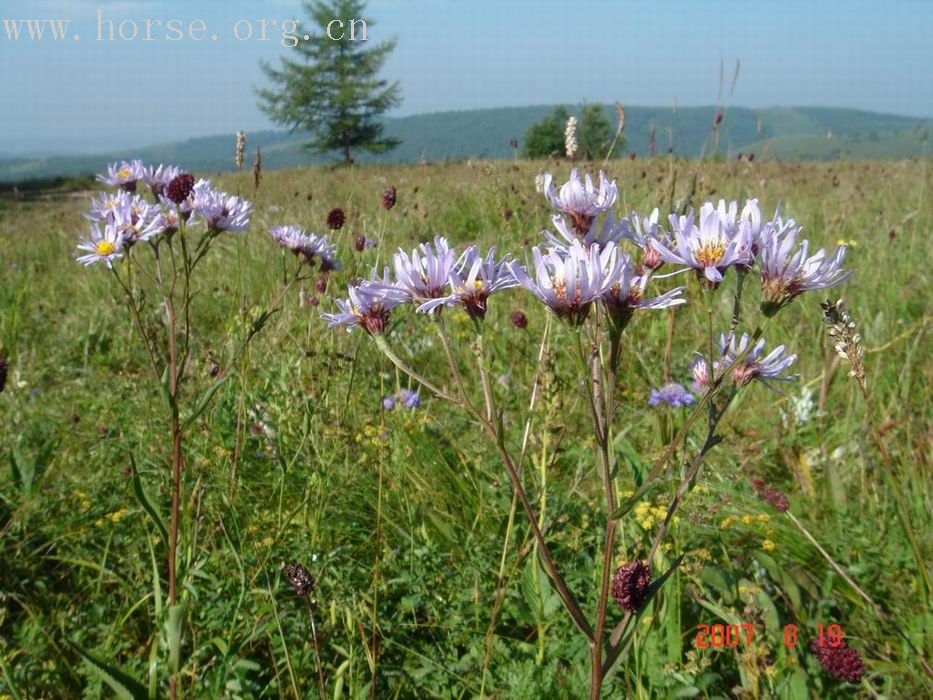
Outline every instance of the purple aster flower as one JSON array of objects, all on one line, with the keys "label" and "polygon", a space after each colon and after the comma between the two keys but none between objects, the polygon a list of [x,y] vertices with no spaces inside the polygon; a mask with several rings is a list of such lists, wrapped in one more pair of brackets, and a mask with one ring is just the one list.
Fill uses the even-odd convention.
[{"label": "purple aster flower", "polygon": [[418,312],[429,313],[440,307],[461,304],[472,318],[481,320],[485,317],[488,297],[495,292],[518,286],[518,283],[508,266],[511,261],[507,258],[497,261],[495,257],[495,248],[491,248],[485,257],[481,256],[475,246],[469,246],[455,264],[448,277],[451,290],[449,295],[429,300],[418,307]]},{"label": "purple aster flower", "polygon": [[140,178],[150,189],[154,197],[159,198],[169,183],[183,173],[179,167],[171,165],[166,166],[160,165],[158,166],[151,166],[144,168],[142,177]]},{"label": "purple aster flower", "polygon": [[241,198],[214,189],[205,181],[201,181],[195,185],[193,192],[194,198],[192,209],[193,214],[203,219],[212,233],[229,232],[242,232],[248,228],[252,211],[251,203]]},{"label": "purple aster flower", "polygon": [[666,308],[687,303],[681,295],[685,288],[679,287],[654,298],[644,299],[644,293],[649,279],[648,275],[636,276],[628,255],[619,251],[621,267],[613,284],[601,295],[600,299],[617,328],[621,329],[626,326],[635,310],[640,309],[657,309]]},{"label": "purple aster flower", "polygon": [[561,215],[553,215],[552,220],[558,234],[556,237],[550,230],[542,230],[542,235],[548,247],[552,247],[566,252],[574,241],[580,241],[586,248],[595,243],[601,247],[611,243],[617,243],[623,238],[623,230],[611,211],[600,226],[594,218],[585,234],[577,234],[576,229],[567,224]]},{"label": "purple aster flower", "polygon": [[77,258],[77,262],[87,266],[97,262],[104,262],[110,269],[115,259],[122,257],[123,237],[116,224],[105,224],[102,231],[98,224],[92,224],[90,237],[81,241],[78,246],[79,249],[88,253]]},{"label": "purple aster flower", "polygon": [[517,281],[530,291],[556,315],[575,325],[582,324],[588,314],[591,305],[617,283],[622,273],[623,261],[618,248],[611,243],[601,248],[596,243],[585,249],[580,241],[575,241],[566,252],[552,248],[543,254],[538,246],[533,248],[535,278],[531,279],[524,269],[517,263],[511,263],[510,268]]},{"label": "purple aster flower", "polygon": [[696,402],[695,396],[679,383],[670,383],[658,388],[652,390],[647,404],[651,407],[655,407],[662,403],[667,404],[672,407],[684,407],[692,405]]},{"label": "purple aster flower", "polygon": [[90,209],[84,216],[91,221],[101,223],[111,222],[115,220],[116,212],[127,208],[130,206],[132,195],[128,192],[121,189],[110,192],[100,192],[96,198],[92,199]]},{"label": "purple aster flower", "polygon": [[697,352],[693,361],[690,366],[690,371],[693,378],[692,385],[697,392],[701,393],[705,393],[709,387],[711,378],[709,368],[709,364],[706,358]]},{"label": "purple aster flower", "polygon": [[709,206],[702,209],[699,227],[692,213],[682,217],[671,215],[670,220],[673,229],[674,241],[670,247],[655,239],[650,241],[664,262],[682,265],[687,269],[693,269],[713,285],[718,285],[723,279],[722,273],[731,265],[746,264],[748,247],[742,234],[730,234],[727,211],[725,224],[720,211]]},{"label": "purple aster flower", "polygon": [[356,327],[361,327],[371,335],[379,335],[386,329],[392,308],[409,300],[405,292],[390,283],[386,269],[382,279],[376,278],[348,287],[348,300],[335,300],[339,312],[322,314],[322,318],[328,322],[331,327],[346,326],[350,332]]},{"label": "purple aster flower", "polygon": [[553,182],[553,176],[549,173],[544,173],[542,184],[543,190],[551,206],[560,211],[568,217],[574,231],[581,237],[587,235],[594,220],[598,215],[613,208],[618,196],[618,189],[615,181],[608,181],[602,171],[599,172],[599,189],[594,186],[592,179],[588,173],[582,181],[575,167],[571,173],[569,180],[556,191]]},{"label": "purple aster flower", "polygon": [[670,247],[670,235],[658,224],[659,216],[659,211],[656,207],[649,216],[640,216],[634,211],[621,222],[622,237],[630,240],[642,250],[642,257],[638,265],[648,271],[654,271],[663,265],[663,261],[657,248],[652,245],[651,241],[658,241],[662,246]]},{"label": "purple aster flower", "polygon": [[822,248],[813,255],[808,257],[809,241],[805,240],[794,250],[797,237],[801,229],[795,226],[786,227],[781,220],[777,218],[777,226],[782,232],[771,237],[759,251],[760,272],[763,294],[763,309],[766,314],[772,315],[789,303],[797,296],[806,291],[830,288],[839,285],[851,276],[852,272],[843,270],[842,266],[846,251],[846,246],[839,246],[830,258]]},{"label": "purple aster flower", "polygon": [[269,229],[270,236],[281,246],[289,250],[307,265],[311,266],[319,259],[321,263],[321,271],[325,272],[340,268],[336,256],[336,249],[327,235],[321,236],[312,233],[308,233],[295,226],[282,226]]},{"label": "purple aster flower", "polygon": [[129,192],[133,192],[136,190],[137,182],[143,178],[145,174],[145,168],[141,160],[132,160],[119,163],[113,163],[108,166],[106,174],[100,174],[96,176],[98,181],[111,186],[119,187]]},{"label": "purple aster flower", "polygon": [[382,408],[387,411],[390,411],[394,409],[396,405],[396,396],[391,395],[387,396],[382,399]]},{"label": "purple aster flower", "polygon": [[123,238],[123,243],[128,247],[136,243],[149,240],[162,233],[165,229],[163,225],[162,210],[159,206],[149,204],[136,195],[128,207],[115,211],[115,218],[112,223],[121,234]]},{"label": "purple aster flower", "polygon": [[456,261],[456,252],[450,248],[446,239],[436,235],[433,243],[423,243],[411,252],[410,256],[401,249],[392,257],[397,282],[394,286],[402,290],[410,301],[423,301],[444,296],[450,275]]},{"label": "purple aster flower", "polygon": [[[762,357],[766,343],[764,339],[759,339],[732,372],[733,379],[739,386],[743,386],[756,379],[769,386],[766,380],[785,381],[795,381],[799,375],[783,375],[796,360],[796,354],[787,355],[784,345],[779,346],[766,355]],[[729,340],[724,333],[720,340],[722,358],[717,362],[716,370],[730,366],[738,356],[746,351],[751,340],[747,333],[738,339],[733,335]]]}]

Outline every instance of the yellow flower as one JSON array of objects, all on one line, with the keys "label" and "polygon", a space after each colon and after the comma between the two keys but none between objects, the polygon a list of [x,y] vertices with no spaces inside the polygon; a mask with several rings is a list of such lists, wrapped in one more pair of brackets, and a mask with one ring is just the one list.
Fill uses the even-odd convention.
[{"label": "yellow flower", "polygon": [[633,496],[634,495],[634,491],[630,489],[627,489],[620,492],[620,496],[624,498],[629,498]]},{"label": "yellow flower", "polygon": [[769,539],[765,539],[761,545],[764,550],[769,552],[774,550],[776,547],[775,543]]},{"label": "yellow flower", "polygon": [[274,543],[274,539],[271,537],[266,537],[260,542],[261,546],[266,547],[271,547]]},{"label": "yellow flower", "polygon": [[772,665],[767,665],[764,670],[765,675],[770,679],[772,679],[777,675],[778,671],[776,667]]},{"label": "yellow flower", "polygon": [[704,494],[709,492],[709,489],[707,485],[701,483],[696,486],[694,490],[695,492],[700,494]]},{"label": "yellow flower", "polygon": [[730,516],[723,519],[720,523],[720,528],[725,529],[729,529],[734,522],[734,517]]},{"label": "yellow flower", "polygon": [[128,508],[124,508],[117,511],[115,511],[105,516],[111,523],[116,524],[120,522],[129,512]]},{"label": "yellow flower", "polygon": [[770,521],[770,515],[765,513],[764,513],[757,515],[757,521],[766,523]]},{"label": "yellow flower", "polygon": [[750,515],[744,515],[741,519],[743,524],[747,525],[751,525],[754,521],[754,517]]},{"label": "yellow flower", "polygon": [[845,240],[847,239],[837,239],[837,245],[843,245],[849,247],[855,248],[859,245],[857,241],[853,239]]}]

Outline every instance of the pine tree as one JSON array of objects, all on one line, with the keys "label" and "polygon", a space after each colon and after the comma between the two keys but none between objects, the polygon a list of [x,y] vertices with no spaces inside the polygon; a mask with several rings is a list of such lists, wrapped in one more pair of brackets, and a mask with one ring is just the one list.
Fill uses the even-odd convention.
[{"label": "pine tree", "polygon": [[[282,58],[280,69],[263,62],[262,69],[276,87],[258,90],[262,109],[277,123],[293,130],[305,130],[313,136],[308,148],[318,154],[339,152],[347,166],[353,162],[352,152],[357,149],[373,153],[384,153],[398,145],[398,140],[385,137],[378,117],[401,102],[399,83],[378,78],[385,60],[397,44],[394,39],[370,47],[361,39],[362,23],[357,22],[355,40],[351,40],[350,19],[363,20],[366,3],[362,0],[305,0],[304,6],[313,26],[326,29],[335,18],[343,21],[343,29],[333,24],[333,35],[343,37],[336,42],[324,31],[307,41],[301,41],[291,50],[299,54],[300,59]],[[367,31],[375,24],[367,19]]]}]

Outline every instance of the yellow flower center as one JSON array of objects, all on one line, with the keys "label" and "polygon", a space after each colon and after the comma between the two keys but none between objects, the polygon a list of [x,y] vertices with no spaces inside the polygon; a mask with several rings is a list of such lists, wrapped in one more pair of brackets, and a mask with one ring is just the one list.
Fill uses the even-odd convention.
[{"label": "yellow flower center", "polygon": [[129,169],[124,168],[124,169],[119,170],[117,173],[118,178],[123,179],[127,179],[130,177],[131,173]]},{"label": "yellow flower center", "polygon": [[95,243],[95,251],[97,255],[104,256],[111,255],[116,252],[116,247],[113,242],[106,240],[102,240]]},{"label": "yellow flower center", "polygon": [[725,252],[725,244],[720,241],[706,243],[694,253],[695,260],[705,267],[709,267],[714,266],[720,262],[724,256]]}]

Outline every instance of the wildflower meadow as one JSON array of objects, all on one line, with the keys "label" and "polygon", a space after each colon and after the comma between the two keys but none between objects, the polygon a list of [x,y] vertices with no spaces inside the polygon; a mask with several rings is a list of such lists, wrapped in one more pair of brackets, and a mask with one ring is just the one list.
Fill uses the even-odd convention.
[{"label": "wildflower meadow", "polygon": [[40,194],[0,192],[0,415],[5,467],[0,478],[0,698],[118,697],[293,698],[921,698],[933,691],[929,660],[930,455],[929,234],[933,227],[928,160],[812,164],[684,159],[670,156],[576,164],[576,121],[566,124],[566,160],[308,168],[269,172],[244,170],[246,134],[236,135],[236,173],[191,173],[183,163],[116,162],[98,176]]}]

